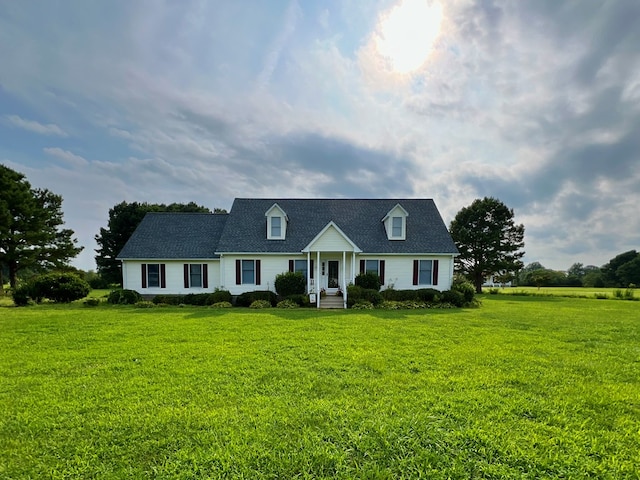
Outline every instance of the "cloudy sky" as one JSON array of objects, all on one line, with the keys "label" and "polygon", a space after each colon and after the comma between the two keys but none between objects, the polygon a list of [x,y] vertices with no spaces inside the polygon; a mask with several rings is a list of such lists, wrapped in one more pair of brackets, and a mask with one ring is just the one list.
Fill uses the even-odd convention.
[{"label": "cloudy sky", "polygon": [[484,196],[495,196],[515,210],[516,220],[526,226],[526,262],[538,261],[549,268],[566,269],[574,262],[601,265],[620,252],[640,246],[640,4],[637,0],[367,0],[63,0],[24,0],[0,2],[0,162],[25,174],[33,186],[47,188],[63,196],[65,220],[85,249],[74,263],[83,269],[94,269],[94,237],[107,222],[109,208],[122,201],[161,203],[194,201],[204,206],[230,208],[233,197],[433,197],[448,225],[459,209]]}]

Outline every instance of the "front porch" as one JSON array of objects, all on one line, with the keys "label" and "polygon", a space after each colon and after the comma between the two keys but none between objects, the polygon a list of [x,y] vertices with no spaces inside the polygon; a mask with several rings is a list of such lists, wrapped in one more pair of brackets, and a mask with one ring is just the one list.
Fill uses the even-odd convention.
[{"label": "front porch", "polygon": [[[356,256],[363,251],[347,237],[338,226],[331,222],[301,251],[307,255],[307,283],[310,287],[309,291],[315,298],[317,308],[346,308],[347,294],[347,285],[354,282],[356,267]],[[310,265],[313,258],[314,266]]]}]

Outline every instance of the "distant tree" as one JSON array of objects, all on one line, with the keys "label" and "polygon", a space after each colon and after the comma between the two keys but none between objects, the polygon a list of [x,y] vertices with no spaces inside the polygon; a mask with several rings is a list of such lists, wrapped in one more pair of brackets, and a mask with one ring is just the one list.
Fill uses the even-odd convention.
[{"label": "distant tree", "polygon": [[620,254],[610,260],[607,264],[603,265],[601,269],[603,282],[604,281],[606,287],[626,287],[630,283],[636,283],[634,282],[626,282],[630,275],[633,276],[633,265],[625,268],[621,271],[624,278],[621,278],[619,269],[624,265],[635,260],[640,254],[635,250],[631,250]]},{"label": "distant tree", "polygon": [[632,285],[640,285],[640,254],[633,259],[621,265],[616,271],[616,275],[621,286],[626,288]]},{"label": "distant tree", "polygon": [[574,263],[569,268],[566,273],[567,273],[567,284],[571,286],[582,286],[582,282],[584,277],[586,273],[583,263]]},{"label": "distant tree", "polygon": [[601,271],[599,267],[593,266],[586,266],[585,269],[585,274],[582,280],[582,286],[586,287],[595,288],[600,288],[604,287],[604,283]]},{"label": "distant tree", "polygon": [[76,246],[77,240],[73,238],[74,232],[69,229],[63,229],[62,197],[46,189],[33,189],[24,175],[0,164],[0,265],[7,270],[11,287],[16,288],[18,273],[26,269],[37,271],[57,267],[61,267],[78,254],[83,248]]},{"label": "distant tree", "polygon": [[[120,262],[115,259],[136,228],[148,212],[184,212],[211,213],[209,209],[191,202],[187,204],[172,203],[168,205],[162,204],[155,204],[132,202],[134,203],[121,202],[109,210],[108,228],[100,228],[100,233],[94,237],[98,245],[95,258],[97,266],[97,271],[105,282],[109,284],[121,283]],[[216,208],[213,213],[227,213],[224,209]]]},{"label": "distant tree", "polygon": [[503,274],[519,270],[523,265],[520,259],[524,254],[524,226],[515,224],[513,210],[508,208],[505,204],[494,198],[486,197],[482,199],[476,199],[471,205],[460,210],[450,225],[450,232],[460,252],[456,260],[458,268],[471,279],[478,293],[482,293],[482,285],[487,277],[497,273]]}]

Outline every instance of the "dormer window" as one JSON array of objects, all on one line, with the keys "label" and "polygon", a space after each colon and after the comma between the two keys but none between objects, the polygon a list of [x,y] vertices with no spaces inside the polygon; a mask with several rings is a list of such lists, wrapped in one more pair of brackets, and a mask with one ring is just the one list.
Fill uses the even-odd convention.
[{"label": "dormer window", "polygon": [[408,213],[400,204],[396,204],[387,214],[382,220],[389,240],[406,240],[407,221]]},{"label": "dormer window", "polygon": [[398,216],[394,216],[393,218],[392,216],[392,237],[395,238],[401,238],[403,235],[403,217]]},{"label": "dormer window", "polygon": [[288,217],[282,208],[276,203],[265,213],[267,220],[267,239],[272,240],[284,240],[286,237],[286,232]]},{"label": "dormer window", "polygon": [[271,222],[271,237],[274,238],[278,238],[282,237],[282,226],[281,222],[283,218],[278,216],[274,216],[270,218]]}]

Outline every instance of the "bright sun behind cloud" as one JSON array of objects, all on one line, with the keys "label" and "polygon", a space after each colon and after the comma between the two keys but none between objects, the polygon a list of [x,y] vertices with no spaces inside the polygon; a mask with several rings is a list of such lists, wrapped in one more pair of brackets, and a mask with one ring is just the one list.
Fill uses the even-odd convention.
[{"label": "bright sun behind cloud", "polygon": [[382,15],[375,39],[378,52],[388,61],[395,72],[405,74],[416,70],[422,66],[427,59],[439,34],[443,15],[443,8],[438,2],[425,0],[402,0],[401,3]]}]

